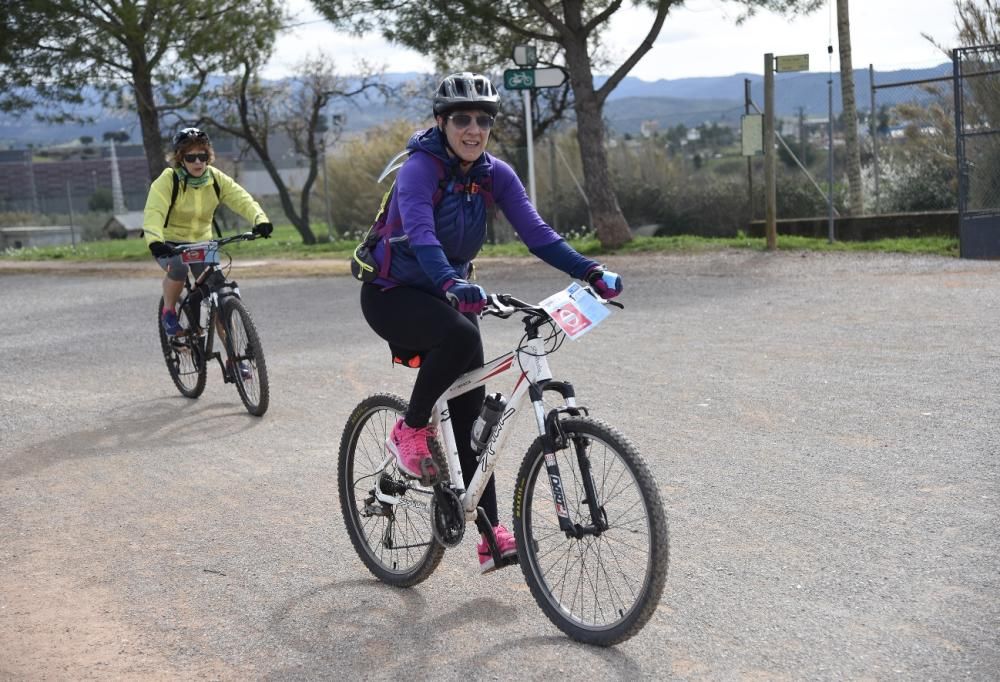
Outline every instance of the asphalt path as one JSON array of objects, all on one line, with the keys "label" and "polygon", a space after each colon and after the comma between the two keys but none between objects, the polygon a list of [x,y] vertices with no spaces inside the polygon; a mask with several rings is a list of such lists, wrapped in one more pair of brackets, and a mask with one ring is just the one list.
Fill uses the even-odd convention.
[{"label": "asphalt path", "polygon": [[[625,309],[551,358],[556,377],[574,381],[582,403],[630,437],[648,461],[663,493],[670,524],[670,573],[660,607],[637,637],[607,650],[571,642],[546,620],[516,567],[479,577],[473,539],[450,551],[432,578],[405,591],[375,582],[355,555],[344,529],[336,494],[336,450],[346,417],[361,397],[376,391],[408,392],[414,373],[397,367],[360,317],[356,283],[345,277],[248,276],[240,285],[262,337],[271,377],[271,409],[262,419],[249,416],[215,367],[201,399],[181,398],[168,379],[154,327],[158,280],[154,269],[105,277],[75,273],[7,273],[0,283],[0,679],[635,679],[995,679],[1000,668],[1000,440],[997,429],[999,267],[993,263],[913,256],[724,252],[610,259],[626,281]],[[537,300],[569,283],[542,264],[497,261],[482,263],[479,276],[486,287]],[[502,515],[509,518],[514,476],[531,434],[522,423],[523,436],[497,470]],[[517,322],[486,320],[487,355],[498,354],[518,340]]]}]

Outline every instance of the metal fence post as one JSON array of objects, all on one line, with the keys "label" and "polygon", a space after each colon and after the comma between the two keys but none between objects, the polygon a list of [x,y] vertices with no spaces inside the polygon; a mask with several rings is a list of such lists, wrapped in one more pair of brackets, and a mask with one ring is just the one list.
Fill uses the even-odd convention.
[{"label": "metal fence post", "polygon": [[880,214],[880,173],[878,149],[878,129],[876,107],[876,90],[874,80],[874,69],[873,64],[869,64],[870,90],[870,132],[872,140],[873,154],[874,187],[875,197],[875,213]]}]

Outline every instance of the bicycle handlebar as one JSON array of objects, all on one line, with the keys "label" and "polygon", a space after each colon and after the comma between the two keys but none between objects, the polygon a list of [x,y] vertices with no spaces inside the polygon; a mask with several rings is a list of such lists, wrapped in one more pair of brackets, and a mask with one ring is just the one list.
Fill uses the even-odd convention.
[{"label": "bicycle handlebar", "polygon": [[250,241],[261,237],[262,236],[250,231],[228,237],[178,245],[172,247],[173,254],[177,255],[191,249],[206,247],[207,246],[217,248],[236,241]]},{"label": "bicycle handlebar", "polygon": [[[518,312],[526,312],[534,316],[548,318],[549,314],[540,305],[527,303],[509,294],[495,293],[487,295],[487,303],[481,315],[491,315],[499,318],[505,319]],[[590,285],[583,287],[601,303],[624,309],[623,305],[616,301],[603,299]]]}]

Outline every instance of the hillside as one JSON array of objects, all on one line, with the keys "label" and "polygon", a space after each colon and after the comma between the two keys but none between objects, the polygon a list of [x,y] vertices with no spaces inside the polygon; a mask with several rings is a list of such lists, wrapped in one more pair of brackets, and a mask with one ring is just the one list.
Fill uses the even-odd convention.
[{"label": "hillside", "polygon": [[[744,79],[750,79],[752,99],[758,107],[763,107],[763,76],[742,73],[721,77],[705,77],[649,81],[627,76],[612,93],[606,105],[605,116],[613,129],[620,133],[636,133],[643,120],[656,120],[661,130],[680,124],[690,127],[709,121],[736,125],[743,111]],[[137,120],[134,116],[93,107],[80,112],[97,118],[93,124],[52,126],[37,122],[33,111],[17,119],[8,115],[0,116],[0,148],[23,148],[28,145],[48,145],[66,143],[87,135],[99,140],[106,131],[125,130],[135,141],[139,139]],[[779,116],[791,117],[802,111],[807,116],[825,117],[828,109],[828,83],[831,74],[814,72],[776,75],[776,109]],[[392,104],[346,109],[347,132],[356,132],[390,120],[402,118],[419,118],[419,114],[411,110],[409,101]],[[875,84],[881,84],[951,76],[951,64],[945,63],[935,68],[875,72]],[[854,74],[859,110],[868,110],[871,84],[868,69],[857,69]],[[921,91],[914,86],[886,91],[881,103],[891,103],[903,97],[919,96]],[[391,83],[396,84],[427,76],[414,73],[398,73],[385,76]],[[841,111],[839,75],[833,74],[834,110]],[[605,80],[597,78],[598,86]]]}]

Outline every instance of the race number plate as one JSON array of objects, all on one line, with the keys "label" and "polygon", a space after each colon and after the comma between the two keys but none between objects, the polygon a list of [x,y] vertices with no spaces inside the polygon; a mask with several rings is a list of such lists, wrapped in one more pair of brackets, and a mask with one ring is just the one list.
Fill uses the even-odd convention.
[{"label": "race number plate", "polygon": [[575,340],[595,327],[609,315],[608,311],[586,288],[575,282],[566,289],[544,299],[540,304],[570,339]]},{"label": "race number plate", "polygon": [[181,256],[184,263],[218,263],[218,250],[207,246],[200,246],[202,247],[191,248],[182,252]]}]

